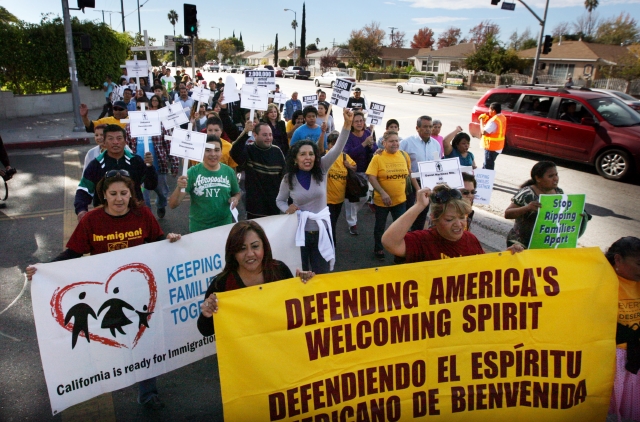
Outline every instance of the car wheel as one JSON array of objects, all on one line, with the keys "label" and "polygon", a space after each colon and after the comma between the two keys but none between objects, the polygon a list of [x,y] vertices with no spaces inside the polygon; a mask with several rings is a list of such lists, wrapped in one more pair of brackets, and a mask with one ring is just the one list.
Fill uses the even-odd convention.
[{"label": "car wheel", "polygon": [[419,95],[424,95],[424,91],[421,89],[419,89],[418,92]]},{"label": "car wheel", "polygon": [[402,86],[398,86],[397,89],[399,93],[403,93],[403,88]]},{"label": "car wheel", "polygon": [[596,158],[596,171],[603,177],[610,180],[621,180],[628,176],[631,170],[632,164],[628,153],[622,150],[616,149],[611,149],[603,152]]},{"label": "car wheel", "polygon": [[330,88],[333,88],[334,84],[334,81],[331,81],[330,84]]},{"label": "car wheel", "polygon": [[436,97],[437,93],[431,93],[432,98],[433,97]]},{"label": "car wheel", "polygon": [[316,87],[319,87],[320,85],[319,80],[316,79],[314,82]]}]

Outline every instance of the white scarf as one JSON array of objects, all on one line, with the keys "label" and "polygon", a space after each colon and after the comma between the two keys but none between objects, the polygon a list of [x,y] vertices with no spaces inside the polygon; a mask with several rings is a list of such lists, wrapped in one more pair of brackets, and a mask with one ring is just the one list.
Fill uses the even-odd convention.
[{"label": "white scarf", "polygon": [[317,222],[319,229],[319,234],[318,249],[323,258],[330,264],[330,271],[333,270],[335,262],[335,250],[332,235],[332,231],[329,208],[327,207],[317,213],[313,213],[309,211],[297,211],[299,221],[296,233],[296,246],[305,246],[305,229],[307,218]]}]

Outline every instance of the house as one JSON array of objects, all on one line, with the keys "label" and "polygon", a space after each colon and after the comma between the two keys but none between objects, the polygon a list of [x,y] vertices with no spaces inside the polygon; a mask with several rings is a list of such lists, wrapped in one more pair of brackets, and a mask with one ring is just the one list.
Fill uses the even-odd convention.
[{"label": "house", "polygon": [[[549,75],[564,81],[571,76],[576,83],[581,80],[591,79],[593,80],[602,78],[600,68],[604,66],[615,66],[620,58],[630,52],[626,46],[590,43],[582,41],[565,41],[561,40],[552,45],[551,51],[547,54],[540,54],[539,75]],[[536,47],[518,52],[519,57],[525,59],[535,59]]]},{"label": "house", "polygon": [[418,52],[407,59],[414,61],[414,66],[417,71],[438,74],[450,73],[460,71],[462,63],[468,55],[472,54],[476,51],[476,47],[475,43],[462,43],[452,46],[443,48],[438,50],[434,50],[430,48],[422,48],[417,51]]},{"label": "house", "polygon": [[420,49],[407,48],[403,48],[381,47],[381,52],[379,58],[381,62],[381,67],[408,67],[411,61],[410,58],[418,53]]},{"label": "house", "polygon": [[266,60],[270,65],[273,59],[273,50],[267,50],[261,52],[255,53],[251,55],[246,58],[247,62],[244,64],[255,66],[262,64],[262,60]]},{"label": "house", "polygon": [[249,62],[249,58],[254,55],[258,53],[250,51],[243,51],[242,53],[235,56],[235,58],[236,64],[241,65],[245,65],[250,64]]},{"label": "house", "polygon": [[306,55],[309,62],[309,68],[313,67],[317,69],[321,69],[320,62],[321,58],[330,55],[335,55],[338,61],[347,64],[353,57],[352,53],[347,49],[336,47],[330,48],[331,49],[316,51]]}]

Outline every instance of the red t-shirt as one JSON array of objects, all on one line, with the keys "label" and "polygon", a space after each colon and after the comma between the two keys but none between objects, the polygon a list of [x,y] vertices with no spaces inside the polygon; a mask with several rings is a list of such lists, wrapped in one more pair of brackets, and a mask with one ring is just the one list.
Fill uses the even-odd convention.
[{"label": "red t-shirt", "polygon": [[67,244],[68,248],[77,253],[94,255],[121,249],[124,249],[155,241],[164,234],[162,230],[148,207],[143,206],[122,216],[112,216],[106,213],[103,207],[97,208],[89,212],[81,219]]},{"label": "red t-shirt", "polygon": [[479,241],[473,234],[468,231],[464,231],[461,239],[455,242],[446,239],[439,235],[435,227],[425,230],[419,230],[407,233],[404,238],[406,249],[406,263],[436,260],[481,254],[485,254]]}]

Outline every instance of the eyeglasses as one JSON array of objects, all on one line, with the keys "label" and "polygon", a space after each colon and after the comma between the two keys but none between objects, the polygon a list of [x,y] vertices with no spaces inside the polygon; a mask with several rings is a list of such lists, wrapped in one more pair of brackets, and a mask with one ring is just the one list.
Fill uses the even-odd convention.
[{"label": "eyeglasses", "polygon": [[130,177],[130,173],[126,170],[120,169],[114,169],[116,170],[111,170],[106,173],[105,175],[105,179],[106,179],[118,176],[125,177]]},{"label": "eyeglasses", "polygon": [[445,190],[442,190],[436,193],[431,195],[432,201],[439,204],[443,204],[453,199],[462,199],[462,195],[460,191],[456,189],[449,189]]},{"label": "eyeglasses", "polygon": [[116,111],[123,111],[126,109],[119,107],[113,107],[113,110]]},{"label": "eyeglasses", "polygon": [[466,189],[460,189],[461,194],[464,195],[470,195],[470,194],[474,195],[478,192],[475,189],[470,191]]}]

